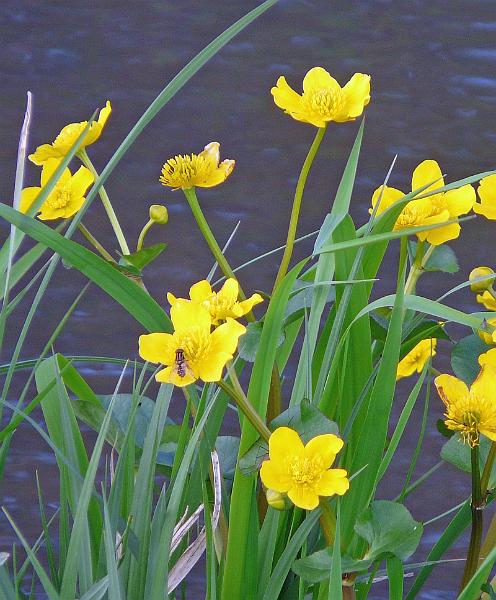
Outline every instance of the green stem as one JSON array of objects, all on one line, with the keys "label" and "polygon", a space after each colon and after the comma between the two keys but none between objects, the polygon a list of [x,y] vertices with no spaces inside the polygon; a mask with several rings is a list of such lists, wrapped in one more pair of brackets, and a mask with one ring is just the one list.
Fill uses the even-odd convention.
[{"label": "green stem", "polygon": [[336,533],[336,519],[330,507],[328,500],[325,498],[320,498],[319,505],[321,512],[320,521],[320,525],[326,541],[327,546],[331,546],[334,542],[335,537]]},{"label": "green stem", "polygon": [[287,273],[293,251],[301,206],[303,194],[308,175],[326,131],[326,127],[318,129],[315,137],[306,157],[299,176],[295,192],[285,248],[283,255],[274,285],[273,293]]},{"label": "green stem", "polygon": [[420,277],[425,271],[425,267],[436,247],[435,245],[431,245],[425,250],[425,242],[418,241],[416,255],[406,282],[405,289],[405,295],[409,295],[415,292],[416,285]]},{"label": "green stem", "polygon": [[[118,241],[121,251],[123,255],[129,255],[130,251],[120,225],[109,198],[103,186],[101,186],[99,191],[100,197]],[[91,172],[96,180],[99,176],[85,149],[81,149],[77,155],[83,163]]]},{"label": "green stem", "polygon": [[102,256],[102,257],[111,262],[116,262],[114,258],[110,254],[98,241],[89,231],[82,223],[79,223],[78,228],[81,233],[97,250]]},{"label": "green stem", "polygon": [[472,483],[472,498],[471,502],[472,524],[471,536],[469,546],[461,587],[460,589],[463,590],[474,574],[478,566],[481,547],[483,523],[482,518],[482,506],[483,502],[482,497],[481,482],[479,464],[479,447],[477,444],[471,451]]},{"label": "green stem", "polygon": [[151,218],[144,226],[141,231],[138,238],[136,250],[137,252],[141,250],[142,248],[145,237],[150,228],[153,226],[154,222]]},{"label": "green stem", "polygon": [[481,493],[483,498],[487,495],[489,484],[490,477],[492,472],[494,461],[496,457],[496,442],[492,442],[491,446],[486,463],[484,467],[481,479]]},{"label": "green stem", "polygon": [[240,410],[263,439],[268,442],[271,433],[256,411],[243,393],[241,394],[227,383],[223,380],[218,380],[217,385],[230,396]]}]

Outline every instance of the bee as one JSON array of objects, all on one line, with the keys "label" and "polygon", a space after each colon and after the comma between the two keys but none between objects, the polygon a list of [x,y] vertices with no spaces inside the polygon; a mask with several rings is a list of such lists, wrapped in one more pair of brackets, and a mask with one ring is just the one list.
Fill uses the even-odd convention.
[{"label": "bee", "polygon": [[189,369],[188,368],[185,357],[183,348],[177,348],[175,355],[175,370],[179,377],[184,378]]}]

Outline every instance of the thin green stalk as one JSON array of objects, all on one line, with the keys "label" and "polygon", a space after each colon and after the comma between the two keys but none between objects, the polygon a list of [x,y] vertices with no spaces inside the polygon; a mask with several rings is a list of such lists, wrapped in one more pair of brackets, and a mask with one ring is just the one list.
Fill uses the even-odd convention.
[{"label": "thin green stalk", "polygon": [[241,394],[222,379],[221,381],[216,382],[218,386],[230,396],[234,401],[239,409],[245,416],[265,441],[268,442],[271,433],[259,415],[250,403],[244,394],[244,393]]},{"label": "thin green stalk", "polygon": [[[130,251],[118,220],[107,193],[102,185],[99,189],[99,194],[106,212],[119,244],[122,254],[129,255]],[[83,147],[77,154],[77,155],[83,163],[92,173],[96,181],[99,176],[85,149]]]},{"label": "thin green stalk", "polygon": [[101,244],[90,232],[81,222],[78,226],[78,228],[82,235],[86,238],[88,242],[90,242],[101,255],[102,257],[111,262],[116,262],[110,254]]},{"label": "thin green stalk", "polygon": [[321,498],[319,504],[320,509],[321,507],[321,514],[319,519],[321,528],[328,547],[333,545],[336,533],[336,518],[333,513],[330,507],[328,499]]},{"label": "thin green stalk", "polygon": [[482,531],[483,527],[482,510],[483,500],[482,495],[479,462],[479,446],[475,445],[471,450],[472,486],[471,514],[472,518],[472,528],[467,558],[460,591],[463,590],[474,574],[478,566],[482,540]]},{"label": "thin green stalk", "polygon": [[417,249],[415,258],[412,267],[408,276],[405,288],[405,295],[409,295],[415,292],[416,285],[420,277],[425,271],[425,267],[436,247],[435,245],[431,245],[425,250],[425,242],[419,241],[417,245]]},{"label": "thin green stalk", "polygon": [[496,442],[492,442],[491,446],[486,463],[484,467],[481,479],[481,492],[483,497],[485,497],[487,493],[489,485],[489,482],[495,458],[496,458]]},{"label": "thin green stalk", "polygon": [[326,131],[327,126],[322,128],[318,128],[316,135],[309,150],[301,170],[298,180],[295,192],[285,248],[273,289],[273,293],[287,273],[293,251],[304,189],[312,165]]},{"label": "thin green stalk", "polygon": [[138,238],[136,250],[137,252],[141,250],[142,248],[145,237],[150,228],[152,227],[155,221],[151,219],[144,225],[144,226],[140,233]]}]

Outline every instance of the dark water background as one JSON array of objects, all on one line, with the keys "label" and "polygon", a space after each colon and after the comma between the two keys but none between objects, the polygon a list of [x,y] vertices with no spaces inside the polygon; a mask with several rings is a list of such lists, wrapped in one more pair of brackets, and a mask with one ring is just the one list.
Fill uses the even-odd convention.
[{"label": "dark water background", "polygon": [[[162,163],[173,154],[199,151],[211,140],[220,140],[222,157],[237,159],[235,172],[224,186],[199,195],[219,241],[226,240],[238,220],[242,222],[228,256],[235,265],[283,243],[296,177],[315,131],[311,126],[294,122],[275,107],[268,91],[281,73],[298,89],[308,68],[322,64],[343,84],[356,71],[372,74],[372,96],[351,212],[359,224],[365,221],[372,191],[380,184],[395,153],[399,158],[390,184],[408,191],[412,169],[425,158],[437,159],[450,181],[495,167],[496,129],[496,14],[492,0],[336,1],[282,1],[219,53],[162,111],[116,168],[106,187],[129,240],[136,240],[151,203],[166,203],[170,212],[170,226],[152,231],[147,241],[169,241],[169,251],[147,272],[146,285],[155,298],[164,303],[166,290],[181,294],[209,271],[212,260],[195,227],[181,193],[166,190],[157,183]],[[225,2],[173,1],[134,2],[110,0],[100,2],[3,0],[0,9],[2,45],[0,111],[0,187],[2,202],[11,202],[18,138],[28,88],[34,94],[34,116],[30,148],[52,141],[63,125],[86,118],[109,97],[114,111],[102,138],[89,152],[100,169],[159,91],[197,51],[238,18],[259,3],[249,0]],[[107,296],[92,287],[57,342],[56,350],[66,353],[136,358],[140,326]],[[50,450],[30,427],[22,426],[14,437],[1,499],[31,541],[40,529],[33,473],[38,469],[47,499],[53,503],[57,497],[56,467]],[[358,124],[331,125],[308,184],[299,232],[317,230],[331,203]],[[465,279],[473,265],[494,263],[494,223],[478,219],[464,225],[461,237],[453,244],[462,266],[458,275],[424,277],[419,291],[433,298]],[[21,357],[34,358],[85,281],[77,272],[60,268],[43,302]],[[426,520],[468,497],[469,477],[446,467],[409,498],[407,503],[416,519]],[[401,488],[417,437],[421,413],[417,411],[409,426],[402,450],[381,489],[380,498],[393,498]],[[420,597],[427,600],[454,598],[463,563],[439,567]],[[437,462],[442,441],[434,426],[442,411],[439,401],[433,397],[428,431],[416,476]],[[245,288],[270,290],[278,260],[272,256],[239,276]],[[82,367],[97,392],[111,393],[119,374],[116,368]],[[110,248],[117,246],[97,200],[84,222]],[[428,526],[414,561],[422,559],[448,521],[442,520]],[[3,362],[8,361],[27,308],[12,319]],[[375,293],[390,293],[396,257],[392,252]],[[452,305],[467,311],[478,309],[469,291],[453,296]],[[4,518],[0,517],[0,550],[7,550],[15,537]],[[201,572],[188,592],[188,598],[202,598]],[[38,185],[38,169],[29,167],[26,185]],[[451,559],[463,556],[466,538],[449,552]],[[387,584],[376,584],[374,598],[387,598]],[[400,411],[409,382],[401,386],[395,413]],[[438,355],[436,367],[448,370],[447,358]],[[301,246],[297,255],[309,254],[310,243]],[[175,413],[180,415],[183,403],[178,396]]]}]

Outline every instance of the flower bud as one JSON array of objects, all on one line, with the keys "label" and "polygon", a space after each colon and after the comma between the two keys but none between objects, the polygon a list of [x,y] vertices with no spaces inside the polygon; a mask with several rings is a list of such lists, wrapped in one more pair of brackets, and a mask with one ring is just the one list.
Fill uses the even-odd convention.
[{"label": "flower bud", "polygon": [[271,489],[266,489],[266,497],[268,505],[274,509],[279,511],[283,511],[287,510],[292,506],[286,494],[282,493],[276,491]]},{"label": "flower bud", "polygon": [[[478,279],[482,277],[486,277],[490,275],[494,275],[495,273],[491,267],[480,266],[472,270],[469,276],[469,281],[473,281],[474,279]],[[471,291],[477,293],[481,293],[491,288],[494,280],[492,279],[487,279],[483,281],[477,281],[470,285]]]},{"label": "flower bud", "polygon": [[168,211],[166,207],[162,205],[151,205],[149,209],[149,214],[151,220],[158,224],[165,225],[168,221]]}]

